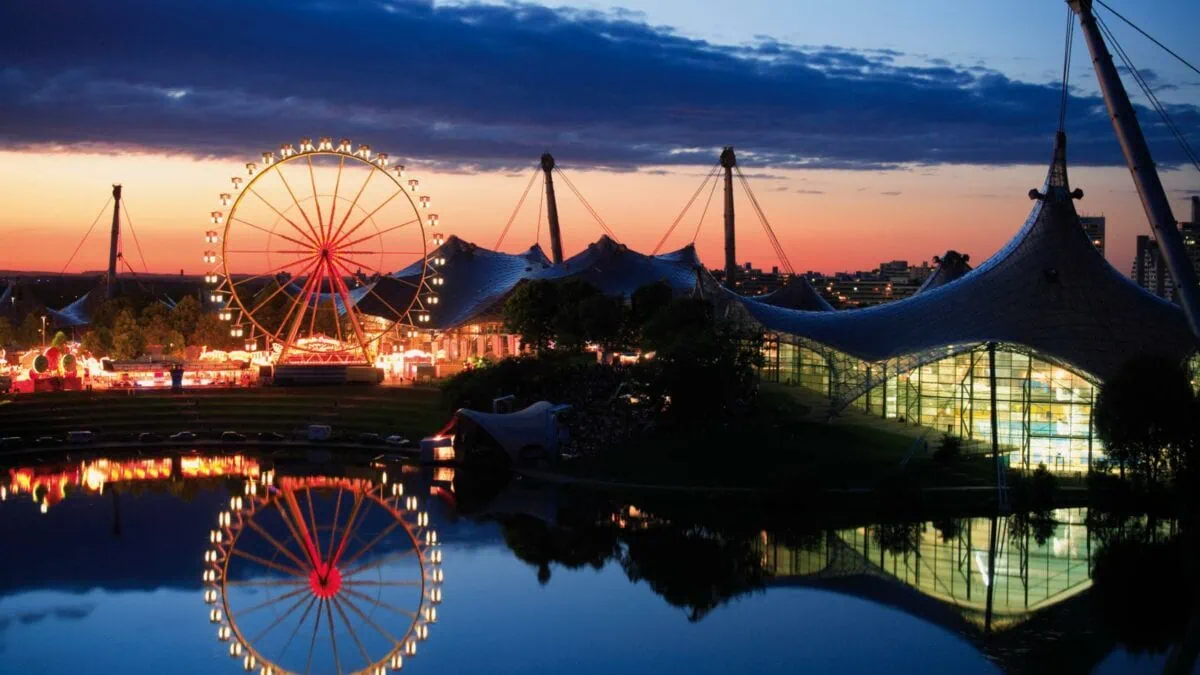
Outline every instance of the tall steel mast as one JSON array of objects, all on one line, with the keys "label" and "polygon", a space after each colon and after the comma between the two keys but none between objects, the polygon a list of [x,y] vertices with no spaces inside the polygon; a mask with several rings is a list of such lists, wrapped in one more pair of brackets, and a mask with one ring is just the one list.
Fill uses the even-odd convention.
[{"label": "tall steel mast", "polygon": [[113,207],[108,272],[106,284],[106,298],[110,299],[114,297],[119,243],[120,225],[120,213],[122,186],[115,183],[112,187]]},{"label": "tall steel mast", "polygon": [[735,289],[738,270],[736,255],[735,220],[734,201],[732,172],[736,164],[736,157],[732,146],[725,146],[720,156],[720,163],[724,170],[724,226],[725,248],[725,286],[730,289]]},{"label": "tall steel mast", "polygon": [[553,182],[553,171],[556,165],[551,153],[547,152],[541,156],[540,164],[545,176],[545,183],[547,207],[547,213],[551,245],[552,262],[557,265],[563,261],[563,253],[559,218]]},{"label": "tall steel mast", "polygon": [[1181,304],[1193,333],[1200,338],[1200,298],[1195,271],[1185,251],[1182,237],[1140,126],[1137,122],[1134,109],[1112,60],[1092,10],[1093,0],[1067,0],[1068,5],[1079,17],[1103,96],[1119,142],[1152,229],[1163,252],[1166,265],[1174,281]]}]

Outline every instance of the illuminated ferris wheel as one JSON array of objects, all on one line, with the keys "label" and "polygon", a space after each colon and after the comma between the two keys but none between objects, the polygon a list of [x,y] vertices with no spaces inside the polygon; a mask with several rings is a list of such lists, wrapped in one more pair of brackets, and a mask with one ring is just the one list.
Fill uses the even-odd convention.
[{"label": "illuminated ferris wheel", "polygon": [[[420,193],[420,182],[382,152],[375,152],[367,145],[321,138],[317,143],[305,137],[298,145],[283,144],[277,152],[264,152],[260,163],[246,163],[244,175],[233,176],[231,191],[218,195],[222,210],[211,211],[203,261],[213,266],[205,279],[213,287],[210,299],[218,305],[220,318],[231,323],[230,335],[257,344],[259,337],[282,346],[280,361],[297,352],[328,352],[324,343],[336,338],[347,355],[370,362],[378,340],[390,331],[411,336],[430,322],[430,307],[438,302],[435,289],[443,282],[436,269],[438,260],[426,257],[431,247],[441,244],[437,215],[429,212],[431,198]],[[426,227],[434,234],[426,242]]]},{"label": "illuminated ferris wheel", "polygon": [[315,476],[276,478],[270,471],[246,483],[244,496],[235,496],[210,535],[211,548],[205,553],[205,600],[219,640],[228,644],[228,652],[246,671],[269,675],[288,673],[359,673],[378,675],[401,669],[437,620],[437,604],[441,603],[442,553],[427,513],[420,511],[416,496],[406,496],[401,483],[387,483],[386,472],[377,480]]}]

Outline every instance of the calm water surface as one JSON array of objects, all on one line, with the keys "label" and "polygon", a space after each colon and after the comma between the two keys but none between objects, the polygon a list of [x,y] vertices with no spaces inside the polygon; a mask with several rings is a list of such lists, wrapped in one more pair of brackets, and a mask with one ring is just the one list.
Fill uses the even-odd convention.
[{"label": "calm water surface", "polygon": [[[402,473],[400,467],[313,467],[245,458],[223,460],[224,477],[197,477],[205,467],[160,457],[157,464],[110,461],[12,468],[0,510],[0,541],[5,541],[0,589],[0,671],[18,673],[242,673],[249,647],[286,670],[347,673],[395,653],[410,673],[731,673],[996,673],[1035,670],[1019,653],[1056,625],[1037,622],[1071,614],[1089,596],[1091,566],[1098,543],[1081,510],[1055,511],[1052,523],[973,518],[885,525],[839,523],[836,527],[772,532],[727,514],[716,523],[686,509],[659,511],[517,483],[478,489],[447,473]],[[1164,653],[1131,650],[1104,638],[1075,642],[1077,673],[1154,673],[1162,670]],[[347,543],[339,564],[345,584],[292,574],[307,561],[306,540],[327,563],[343,535]],[[238,495],[244,500],[225,527],[218,524]],[[365,494],[353,528],[346,525],[356,497]],[[237,634],[222,642],[218,635],[232,620]],[[437,543],[424,547],[428,530],[436,531]],[[205,562],[214,549],[222,560]]]}]

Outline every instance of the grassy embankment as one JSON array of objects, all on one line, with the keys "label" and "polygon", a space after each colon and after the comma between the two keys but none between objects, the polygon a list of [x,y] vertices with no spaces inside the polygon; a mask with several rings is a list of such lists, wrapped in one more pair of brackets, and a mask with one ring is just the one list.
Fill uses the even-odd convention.
[{"label": "grassy embankment", "polygon": [[[851,410],[830,424],[819,417],[801,392],[787,387],[764,385],[756,411],[747,417],[720,426],[699,424],[689,428],[661,432],[630,445],[613,449],[596,457],[574,460],[554,469],[578,478],[649,485],[764,489],[771,490],[872,488],[886,480],[902,477],[906,483],[925,487],[986,486],[995,482],[991,458],[965,457],[950,463],[936,462],[924,452],[912,452],[919,432],[900,424],[873,419]],[[935,448],[941,438],[931,433],[926,439]],[[912,453],[903,468],[901,462]]]},{"label": "grassy embankment", "polygon": [[312,387],[304,388],[222,389],[189,391],[179,394],[164,392],[65,392],[0,397],[0,436],[20,436],[28,443],[41,436],[64,437],[69,430],[92,430],[104,441],[133,440],[140,432],[154,432],[165,436],[185,429],[206,437],[215,437],[228,430],[249,434],[268,431],[290,434],[313,424],[329,424],[337,435],[347,436],[365,432],[404,435],[415,439],[436,431],[446,421],[439,405],[439,391],[431,388],[358,387]]}]

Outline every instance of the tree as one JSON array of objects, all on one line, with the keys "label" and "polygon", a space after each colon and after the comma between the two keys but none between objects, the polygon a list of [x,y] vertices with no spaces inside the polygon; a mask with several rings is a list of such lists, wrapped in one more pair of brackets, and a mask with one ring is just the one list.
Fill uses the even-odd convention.
[{"label": "tree", "polygon": [[598,293],[577,304],[578,324],[587,342],[598,344],[607,351],[619,349],[626,344],[626,312],[622,297],[607,296]]},{"label": "tree", "polygon": [[42,322],[41,317],[32,311],[25,316],[17,330],[16,343],[26,348],[32,348],[41,344]]},{"label": "tree", "polygon": [[229,332],[229,326],[211,313],[205,313],[200,315],[195,329],[188,339],[188,345],[203,346],[209,349],[226,349],[231,343],[231,339]]},{"label": "tree", "polygon": [[154,302],[146,307],[142,312],[140,322],[142,333],[147,344],[164,346],[168,344],[168,333],[172,332],[171,312],[162,302]]},{"label": "tree", "polygon": [[671,287],[665,281],[658,281],[642,286],[635,290],[631,296],[631,305],[629,321],[634,331],[639,331],[647,322],[672,301],[674,295]]},{"label": "tree", "polygon": [[111,355],[112,350],[112,340],[111,333],[108,329],[101,326],[92,326],[83,337],[81,344],[81,349],[96,358],[100,358]]},{"label": "tree", "polygon": [[603,296],[598,289],[582,280],[572,279],[557,285],[557,300],[552,325],[556,348],[579,351],[589,342],[588,327],[588,318],[585,313],[585,306],[597,301],[602,303]]},{"label": "tree", "polygon": [[1182,473],[1192,448],[1193,417],[1196,403],[1189,376],[1182,366],[1170,359],[1155,355],[1141,355],[1130,360],[1104,384],[1097,399],[1094,414],[1096,433],[1105,445],[1108,455],[1118,464],[1122,477],[1127,470],[1152,483],[1175,478]]},{"label": "tree", "polygon": [[520,335],[523,343],[535,349],[546,349],[555,335],[554,323],[558,308],[559,300],[558,287],[552,282],[544,280],[535,280],[518,285],[506,302],[503,309],[504,322],[508,330]]},{"label": "tree", "polygon": [[111,354],[114,359],[124,360],[137,358],[145,352],[146,340],[141,329],[138,325],[131,309],[124,309],[115,318],[112,330],[112,350]]},{"label": "tree", "polygon": [[194,333],[202,312],[201,306],[195,297],[188,295],[181,299],[170,312],[170,324],[172,329],[185,336],[189,336]]},{"label": "tree", "polygon": [[16,332],[10,320],[6,317],[0,317],[0,349],[12,344],[15,338]]}]

